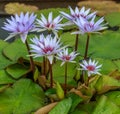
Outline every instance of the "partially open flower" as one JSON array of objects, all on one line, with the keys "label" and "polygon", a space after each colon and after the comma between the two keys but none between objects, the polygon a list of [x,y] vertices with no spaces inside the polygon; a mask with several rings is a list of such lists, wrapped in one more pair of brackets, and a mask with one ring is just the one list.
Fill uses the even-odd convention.
[{"label": "partially open flower", "polygon": [[100,72],[100,67],[101,69],[102,65],[98,65],[97,67],[98,61],[97,63],[94,59],[92,62],[91,58],[88,62],[85,60],[84,59],[82,64],[79,65],[83,68],[81,69],[87,71],[89,77],[90,76],[93,74],[99,74],[100,76],[99,70]]},{"label": "partially open flower", "polygon": [[74,51],[70,53],[68,51],[68,47],[67,49],[63,49],[63,51],[62,51],[58,53],[57,52],[57,57],[56,58],[62,61],[61,67],[65,62],[70,62],[75,63],[75,61],[73,61],[76,57],[78,54],[79,53],[74,52]]},{"label": "partially open flower", "polygon": [[[80,11],[78,7],[75,8],[75,10],[72,9],[69,5],[70,14],[68,14],[64,12],[60,12],[63,15],[64,18],[68,19],[69,21],[73,22],[76,21],[77,19],[81,17],[88,20],[91,18],[96,14],[96,12],[90,13],[90,9],[85,10],[85,7],[83,7],[81,8]],[[89,14],[90,13],[90,14]]]},{"label": "partially open flower", "polygon": [[13,18],[13,16],[11,16],[11,19],[5,19],[8,21],[3,24],[5,24],[3,28],[2,26],[3,29],[8,31],[11,32],[10,35],[4,40],[7,40],[17,35],[20,35],[22,42],[25,43],[28,33],[29,32],[31,32],[34,28],[34,22],[36,18],[36,16],[32,13],[33,14],[29,14],[28,11],[25,15],[22,13],[19,15],[16,14]]},{"label": "partially open flower", "polygon": [[104,22],[104,18],[103,17],[101,18],[96,22],[95,21],[96,16],[94,16],[90,21],[86,20],[81,17],[75,21],[74,21],[77,26],[78,26],[79,30],[79,31],[73,33],[78,34],[91,33],[96,33],[107,28],[106,24],[108,23],[104,24],[101,24]]},{"label": "partially open flower", "polygon": [[57,16],[57,17],[53,19],[53,15],[51,11],[48,16],[48,18],[47,20],[43,14],[41,14],[41,19],[37,19],[36,28],[37,26],[37,31],[39,32],[46,31],[46,30],[50,32],[53,32],[57,37],[58,35],[57,34],[58,30],[61,30],[63,26],[64,25],[59,23],[61,22],[63,18],[60,17],[62,16]]},{"label": "partially open flower", "polygon": [[30,44],[31,50],[32,53],[34,53],[30,56],[37,57],[46,56],[49,60],[52,65],[52,63],[54,55],[55,54],[56,54],[61,51],[62,48],[61,47],[60,39],[58,40],[55,36],[54,39],[51,35],[47,35],[46,38],[43,34],[39,36],[41,37],[39,38],[36,37],[32,39],[31,40],[33,44]]}]

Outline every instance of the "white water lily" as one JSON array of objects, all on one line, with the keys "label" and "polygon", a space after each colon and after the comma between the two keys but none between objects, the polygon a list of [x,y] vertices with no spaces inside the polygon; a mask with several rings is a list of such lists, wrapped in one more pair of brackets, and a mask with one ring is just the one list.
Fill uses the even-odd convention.
[{"label": "white water lily", "polygon": [[101,69],[102,65],[96,65],[99,63],[94,60],[92,62],[91,58],[88,62],[85,60],[83,60],[82,64],[79,65],[83,68],[81,70],[87,71],[88,75],[88,77],[92,75],[93,74],[99,74],[100,76],[99,70],[100,72],[100,67]]},{"label": "white water lily", "polygon": [[74,32],[71,34],[78,34],[91,33],[97,33],[102,30],[106,29],[108,27],[106,26],[107,24],[108,23],[102,24],[104,21],[104,17],[100,18],[99,20],[95,22],[96,14],[90,21],[86,20],[81,17],[75,21],[73,22],[78,26],[79,30],[79,31]]},{"label": "white water lily", "polygon": [[53,14],[51,11],[48,16],[48,20],[43,14],[41,14],[41,18],[39,19],[37,19],[36,26],[38,32],[42,32],[47,30],[48,31],[53,33],[54,35],[55,33],[55,36],[59,37],[58,36],[57,34],[58,30],[64,29],[62,28],[63,26],[64,25],[59,23],[63,20],[61,19],[63,19],[60,15],[53,19]]},{"label": "white water lily", "polygon": [[34,22],[36,18],[36,15],[32,14],[34,13],[30,14],[28,12],[25,14],[22,13],[19,15],[16,14],[15,16],[11,16],[11,19],[6,19],[7,22],[3,23],[5,24],[3,28],[2,26],[3,29],[8,31],[11,32],[10,35],[4,40],[8,40],[17,35],[20,35],[20,37],[23,43],[25,43],[25,42],[27,38],[28,32],[30,32],[34,29],[35,25],[34,27]]},{"label": "white water lily", "polygon": [[61,11],[60,13],[62,14],[64,18],[68,19],[70,22],[74,23],[74,21],[75,21],[81,17],[87,20],[88,20],[93,17],[96,13],[97,12],[90,13],[90,9],[85,10],[85,7],[82,7],[80,10],[77,6],[74,11],[69,5],[70,14],[68,14],[64,12]]},{"label": "white water lily", "polygon": [[46,38],[43,34],[38,38],[36,37],[32,39],[31,40],[33,44],[30,44],[31,52],[34,53],[29,56],[37,57],[46,56],[49,60],[52,65],[52,63],[54,55],[61,51],[62,50],[61,46],[62,44],[60,42],[60,38],[59,40],[55,37],[50,36],[52,35],[47,35]]},{"label": "white water lily", "polygon": [[75,61],[73,61],[76,57],[76,56],[79,54],[74,51],[70,53],[68,52],[68,48],[64,49],[60,52],[58,53],[57,54],[56,58],[62,61],[61,67],[65,62],[70,62],[75,63]]}]

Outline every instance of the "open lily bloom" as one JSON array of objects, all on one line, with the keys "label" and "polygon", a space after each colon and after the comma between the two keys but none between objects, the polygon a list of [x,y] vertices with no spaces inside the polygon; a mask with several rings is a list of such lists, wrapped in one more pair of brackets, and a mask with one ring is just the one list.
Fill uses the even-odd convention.
[{"label": "open lily bloom", "polygon": [[75,21],[79,18],[81,17],[87,20],[88,20],[93,17],[96,13],[97,12],[90,13],[90,9],[85,10],[85,7],[82,7],[79,11],[79,9],[77,6],[74,11],[69,5],[70,14],[68,14],[64,12],[60,12],[63,16],[63,17],[67,19],[73,23]]},{"label": "open lily bloom", "polygon": [[78,26],[79,30],[80,31],[74,32],[72,33],[74,34],[78,34],[91,33],[97,33],[102,30],[106,29],[107,28],[106,24],[107,25],[107,23],[105,24],[101,24],[104,22],[104,18],[103,17],[99,19],[99,20],[95,22],[96,15],[94,15],[92,19],[89,21],[86,20],[81,17],[75,21],[73,22]]},{"label": "open lily bloom", "polygon": [[53,15],[51,11],[48,16],[48,18],[47,20],[43,14],[41,14],[41,19],[37,19],[36,28],[37,26],[37,31],[39,32],[46,31],[46,30],[53,33],[54,34],[56,35],[54,36],[59,36],[57,34],[58,30],[61,30],[63,26],[64,25],[59,23],[61,22],[63,18],[60,17],[62,16],[57,16],[57,17],[53,19]]},{"label": "open lily bloom", "polygon": [[62,61],[63,61],[61,65],[61,66],[66,62],[70,62],[75,63],[75,61],[73,61],[76,57],[78,54],[79,53],[73,52],[69,53],[68,51],[68,47],[67,49],[63,49],[61,52],[57,53],[57,57],[56,58]]},{"label": "open lily bloom", "polygon": [[6,19],[7,22],[3,23],[5,24],[3,28],[2,26],[3,29],[8,31],[11,32],[10,34],[5,40],[11,39],[13,37],[17,35],[20,35],[22,42],[25,43],[25,42],[29,31],[30,33],[34,28],[34,22],[36,18],[36,15],[32,14],[34,13],[30,14],[28,12],[25,14],[22,13],[19,15],[16,14],[13,18],[13,16],[11,16],[11,19]]},{"label": "open lily bloom", "polygon": [[60,39],[58,40],[55,36],[54,39],[51,35],[47,35],[46,38],[43,34],[38,38],[36,37],[32,39],[31,40],[33,44],[30,44],[31,52],[34,53],[29,56],[37,57],[46,56],[52,65],[52,63],[54,55],[55,54],[56,54],[61,51],[62,48],[61,47],[62,44],[60,43]]},{"label": "open lily bloom", "polygon": [[92,75],[93,74],[99,74],[100,76],[99,70],[100,72],[100,67],[101,69],[102,65],[98,65],[97,67],[98,61],[97,63],[94,59],[92,62],[91,58],[88,62],[85,60],[84,59],[82,64],[79,65],[83,68],[81,69],[87,71],[88,75],[88,77]]}]

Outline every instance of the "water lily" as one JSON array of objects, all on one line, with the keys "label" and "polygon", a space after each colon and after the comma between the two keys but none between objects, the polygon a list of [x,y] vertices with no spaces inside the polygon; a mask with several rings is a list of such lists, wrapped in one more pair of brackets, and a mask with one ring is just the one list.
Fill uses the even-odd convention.
[{"label": "water lily", "polygon": [[94,60],[92,62],[91,58],[89,61],[83,60],[82,64],[80,63],[81,68],[82,66],[82,70],[87,71],[88,75],[88,77],[92,75],[93,74],[99,74],[100,75],[99,71],[102,69],[99,69],[103,66],[101,65],[96,65],[99,63]]},{"label": "water lily", "polygon": [[78,34],[91,33],[97,33],[102,30],[106,29],[108,27],[106,26],[107,24],[108,23],[102,24],[104,21],[104,17],[100,18],[99,20],[95,22],[96,15],[94,15],[92,19],[90,21],[86,20],[81,17],[75,21],[73,22],[78,26],[79,30],[80,31],[74,32],[72,33],[74,34]]},{"label": "water lily", "polygon": [[51,11],[48,16],[48,20],[43,14],[41,14],[41,18],[39,19],[37,19],[37,23],[36,24],[37,30],[38,32],[42,32],[47,30],[49,32],[53,32],[51,33],[56,34],[54,35],[58,37],[57,33],[59,29],[60,30],[61,30],[63,26],[64,25],[59,23],[63,20],[61,19],[63,19],[60,15],[53,19],[53,14]]},{"label": "water lily", "polygon": [[11,18],[10,19],[6,19],[7,22],[3,23],[5,24],[3,28],[2,26],[3,29],[8,31],[11,32],[10,34],[5,40],[11,39],[13,37],[17,35],[20,35],[20,37],[23,43],[25,43],[28,33],[29,32],[31,32],[34,28],[34,22],[36,18],[36,15],[32,14],[34,13],[31,14],[30,15],[28,11],[26,14],[20,13],[22,14],[18,15],[16,14],[15,16],[11,16]]},{"label": "water lily", "polygon": [[70,14],[68,14],[64,12],[61,11],[60,13],[64,16],[63,17],[67,19],[73,23],[75,21],[81,17],[87,20],[88,20],[93,17],[96,13],[97,12],[90,13],[90,9],[85,10],[85,7],[82,7],[80,10],[77,6],[74,11],[69,5]]},{"label": "water lily", "polygon": [[33,44],[30,44],[31,50],[32,53],[34,53],[30,55],[36,57],[46,56],[49,60],[52,65],[52,63],[53,60],[54,54],[56,54],[61,51],[62,48],[61,47],[60,38],[59,40],[55,37],[50,36],[52,35],[47,35],[46,38],[43,34],[38,38],[36,37],[32,39],[31,40]]},{"label": "water lily", "polygon": [[64,49],[60,52],[58,54],[57,52],[57,57],[56,58],[62,61],[61,67],[65,62],[70,62],[75,63],[75,61],[73,61],[76,57],[76,56],[79,54],[74,51],[70,53],[68,52],[68,48]]}]

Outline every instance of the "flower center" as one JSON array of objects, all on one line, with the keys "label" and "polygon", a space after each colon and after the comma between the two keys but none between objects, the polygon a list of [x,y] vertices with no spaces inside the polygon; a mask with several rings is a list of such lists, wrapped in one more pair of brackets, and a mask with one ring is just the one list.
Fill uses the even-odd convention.
[{"label": "flower center", "polygon": [[71,57],[72,56],[67,55],[65,56],[61,57],[65,60],[69,61]]},{"label": "flower center", "polygon": [[43,49],[44,53],[52,52],[54,48],[52,47],[46,47]]},{"label": "flower center", "polygon": [[89,71],[94,71],[95,69],[96,68],[92,65],[90,65],[86,67]]},{"label": "flower center", "polygon": [[84,26],[85,31],[87,31],[87,32],[93,29],[94,28],[94,24],[90,23],[85,23]]},{"label": "flower center", "polygon": [[49,28],[54,28],[54,24],[47,23],[46,27]]},{"label": "flower center", "polygon": [[83,14],[80,14],[81,17],[85,18],[87,17]]}]

